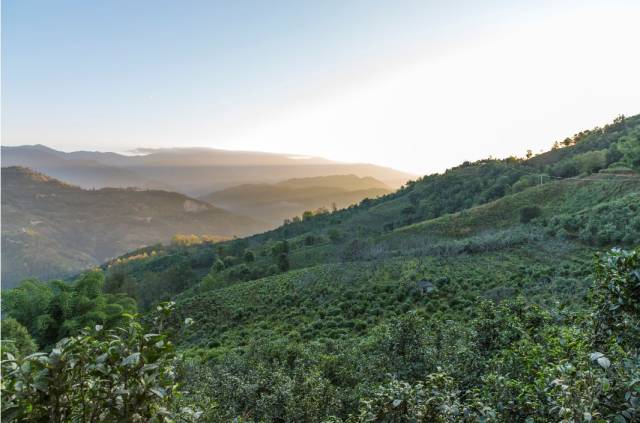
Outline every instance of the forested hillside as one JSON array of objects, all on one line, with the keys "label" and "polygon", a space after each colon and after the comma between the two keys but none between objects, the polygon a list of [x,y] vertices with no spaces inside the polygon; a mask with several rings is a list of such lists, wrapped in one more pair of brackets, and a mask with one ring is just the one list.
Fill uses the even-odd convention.
[{"label": "forested hillside", "polygon": [[[216,243],[186,243],[137,249],[68,284],[27,282],[3,294],[3,311],[24,348],[5,368],[11,375],[2,401],[19,408],[31,403],[33,410],[53,410],[44,393],[18,389],[32,374],[20,370],[33,343],[48,351],[60,337],[77,334],[80,324],[101,329],[87,332],[51,350],[46,361],[75,350],[86,361],[78,377],[100,380],[87,350],[104,359],[96,364],[114,374],[112,384],[92,383],[86,397],[108,416],[127,416],[126,405],[147,397],[144,411],[164,409],[171,418],[208,421],[303,422],[638,422],[640,415],[640,118],[635,115],[567,138],[542,155],[465,163],[444,173],[425,176],[388,195],[337,211],[323,210],[259,235]],[[103,400],[133,372],[142,381],[147,370],[152,377],[135,392],[118,393],[120,404]],[[121,326],[130,328],[122,332],[127,350],[106,353],[109,330]],[[144,321],[118,321],[112,310],[129,309],[132,297]],[[160,345],[143,340],[143,329],[155,343],[158,331],[167,332]],[[62,376],[51,377],[43,384],[69,386]],[[169,338],[182,357],[162,349]],[[169,367],[171,376],[163,379],[155,371]],[[43,308],[28,299],[45,298]],[[80,416],[80,406],[67,412]],[[155,307],[168,299],[176,304]],[[83,394],[72,394],[79,405]],[[73,365],[62,359],[60,368]]]},{"label": "forested hillside", "polygon": [[69,276],[136,248],[161,242],[168,242],[177,234],[200,234],[215,239],[251,234],[265,229],[267,224],[247,217],[234,214],[180,194],[166,191],[121,189],[84,190],[22,167],[2,168],[2,276],[3,288],[11,287],[26,277],[52,278]]}]

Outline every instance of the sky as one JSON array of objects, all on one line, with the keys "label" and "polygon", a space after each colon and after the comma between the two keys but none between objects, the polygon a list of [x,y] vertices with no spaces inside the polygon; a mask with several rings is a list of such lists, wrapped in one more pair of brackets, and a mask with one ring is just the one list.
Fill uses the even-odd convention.
[{"label": "sky", "polygon": [[537,152],[577,132],[612,121],[618,114],[640,114],[639,0],[522,1],[336,0],[311,1],[83,0],[3,0],[2,7],[2,145],[43,144],[63,151],[86,150],[126,152],[137,148],[198,146],[319,156],[339,161],[375,163],[418,174],[438,172],[467,160],[525,154],[527,148]]}]

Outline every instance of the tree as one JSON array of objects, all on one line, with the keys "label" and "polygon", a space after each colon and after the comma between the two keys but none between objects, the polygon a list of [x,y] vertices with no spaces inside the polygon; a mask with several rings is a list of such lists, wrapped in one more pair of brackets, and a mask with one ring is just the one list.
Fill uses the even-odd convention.
[{"label": "tree", "polygon": [[245,250],[244,255],[244,261],[247,263],[251,263],[255,261],[255,255],[253,251],[249,250]]},{"label": "tree", "polygon": [[165,283],[166,290],[169,295],[172,295],[183,291],[196,282],[197,278],[192,269],[187,262],[180,262],[175,264],[165,271],[163,275]]},{"label": "tree", "polygon": [[628,165],[637,169],[640,169],[640,134],[631,134],[633,135],[623,136],[617,144],[617,149],[622,155],[624,162]]},{"label": "tree", "polygon": [[241,281],[251,279],[251,271],[246,264],[243,263],[239,265],[232,268],[229,272],[228,276],[230,280],[237,280]]},{"label": "tree", "polygon": [[276,243],[272,246],[272,255],[276,257],[277,257],[281,254],[287,254],[289,251],[289,244],[287,240],[283,240]]},{"label": "tree", "polygon": [[595,347],[601,347],[609,343],[614,346],[621,345],[638,348],[638,341],[640,337],[640,249],[629,251],[614,249],[609,253],[604,255],[596,262],[595,281],[593,292],[593,301],[595,305],[595,311],[593,315],[595,331]]},{"label": "tree", "polygon": [[520,179],[511,186],[511,192],[516,193],[522,191],[526,189],[534,186],[538,184],[542,175],[523,175]]},{"label": "tree", "polygon": [[27,328],[28,332],[34,336],[37,336],[41,330],[41,325],[43,318],[47,313],[49,305],[54,296],[54,294],[49,284],[30,279],[22,282],[15,288],[8,290],[2,290],[0,294],[2,297],[2,310],[3,314],[14,318]]},{"label": "tree", "polygon": [[223,261],[219,258],[215,260],[211,268],[211,271],[216,273],[220,272],[225,269],[225,265]]},{"label": "tree", "polygon": [[289,254],[283,253],[281,253],[278,258],[278,267],[280,271],[285,272],[289,270],[290,266],[288,255]]},{"label": "tree", "polygon": [[537,206],[528,206],[520,209],[520,222],[523,223],[528,223],[532,220],[542,215],[541,209]]},{"label": "tree", "polygon": [[225,269],[226,268],[229,268],[235,265],[237,261],[236,257],[232,256],[225,256],[223,260]]},{"label": "tree", "polygon": [[333,228],[328,231],[328,235],[329,239],[332,243],[336,244],[342,241],[343,237],[342,233],[337,229]]},{"label": "tree", "polygon": [[607,163],[607,149],[604,150],[590,151],[576,156],[572,159],[580,173],[593,173],[598,171],[606,167]]},{"label": "tree", "polygon": [[2,337],[0,348],[2,354],[7,353],[20,357],[29,355],[37,350],[37,346],[25,327],[16,320],[12,318],[5,318],[0,321],[1,326],[0,333]]},{"label": "tree", "polygon": [[381,329],[381,332],[377,338],[377,347],[379,351],[381,370],[396,375],[404,380],[421,378],[427,372],[425,367],[427,364],[424,356],[427,334],[424,322],[415,312],[409,312]]},{"label": "tree", "polygon": [[620,114],[613,120],[613,124],[620,124],[624,123],[626,118],[624,114]]},{"label": "tree", "polygon": [[417,208],[419,204],[420,200],[420,194],[414,191],[409,194],[409,201],[414,208]]},{"label": "tree", "polygon": [[103,291],[104,281],[104,274],[100,271],[90,271],[80,277],[80,279],[75,282],[75,294],[79,296],[79,295],[84,296],[88,298],[93,299],[97,298]]},{"label": "tree", "polygon": [[413,205],[410,205],[405,207],[401,210],[402,215],[408,216],[412,215],[416,213],[416,209]]},{"label": "tree", "polygon": [[304,244],[308,246],[311,246],[315,244],[317,240],[314,234],[308,234],[304,239]]},{"label": "tree", "polygon": [[202,237],[194,234],[177,234],[172,237],[171,241],[171,245],[183,247],[193,245],[197,245],[202,243],[208,240],[206,236]]},{"label": "tree", "polygon": [[136,301],[124,294],[107,294],[103,292],[104,278],[102,271],[92,270],[82,275],[72,283],[53,281],[46,283],[27,281],[15,288],[2,293],[3,299],[2,305],[4,314],[15,319],[24,326],[42,348],[50,346],[63,337],[77,334],[79,330],[86,326],[102,325],[109,328],[121,322],[121,313],[126,312],[136,312]]}]

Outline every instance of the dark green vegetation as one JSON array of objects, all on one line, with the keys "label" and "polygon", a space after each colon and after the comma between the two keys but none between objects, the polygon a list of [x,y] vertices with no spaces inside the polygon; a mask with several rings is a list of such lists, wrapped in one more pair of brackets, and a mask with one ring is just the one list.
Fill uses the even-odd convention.
[{"label": "dark green vegetation", "polygon": [[301,342],[293,338],[272,338],[226,354],[220,361],[208,366],[192,364],[188,372],[190,384],[210,421],[229,421],[238,415],[259,421],[404,422],[573,422],[638,421],[640,407],[639,317],[640,271],[640,249],[632,253],[614,252],[598,261],[595,272],[596,280],[588,303],[577,312],[536,305],[521,299],[504,301],[497,305],[489,301],[478,301],[472,314],[453,320],[423,318],[413,311],[400,314],[369,330],[368,336]]},{"label": "dark green vegetation", "polygon": [[8,353],[2,363],[3,382],[2,389],[2,421],[54,422],[161,422],[190,421],[199,415],[188,407],[180,407],[175,403],[181,393],[177,390],[175,366],[176,358],[170,332],[166,332],[166,321],[170,315],[171,304],[161,305],[148,322],[142,322],[134,316],[127,315],[123,319],[125,324],[116,330],[108,330],[98,325],[61,341],[48,353],[39,353],[17,358]]},{"label": "dark green vegetation", "polygon": [[30,280],[23,281],[19,286],[2,293],[2,311],[10,316],[28,331],[38,344],[43,347],[50,347],[63,337],[76,334],[83,328],[101,325],[107,328],[113,328],[122,322],[122,313],[135,313],[137,307],[135,301],[124,294],[104,294],[104,275],[99,271],[90,271],[71,283],[53,281],[46,283]]},{"label": "dark green vegetation", "polygon": [[99,325],[58,342],[51,352],[15,356],[4,348],[2,410],[6,421],[147,421],[152,422],[197,421],[388,422],[554,422],[636,422],[640,411],[640,249],[629,252],[615,250],[596,261],[594,283],[586,305],[576,312],[544,307],[519,299],[500,302],[480,301],[471,317],[463,320],[423,319],[414,310],[391,318],[370,330],[368,336],[301,342],[295,339],[277,337],[228,352],[223,358],[209,364],[175,355],[173,340],[184,338],[183,331],[194,325],[190,318],[181,323],[170,314],[173,304],[158,306],[144,325],[125,314],[126,326],[108,331]]},{"label": "dark green vegetation", "polygon": [[265,220],[277,226],[281,224],[284,220],[302,216],[305,211],[312,211],[320,209],[329,210],[337,208],[344,208],[358,203],[365,198],[375,198],[391,192],[390,188],[381,182],[371,177],[360,178],[354,175],[333,175],[320,177],[291,179],[274,184],[248,184],[230,188],[203,196],[202,200],[234,212],[261,220]]},{"label": "dark green vegetation", "polygon": [[[170,329],[177,332],[181,322],[193,317],[195,323],[180,331],[176,342],[183,355],[178,373],[186,391],[180,400],[199,407],[205,421],[347,422],[483,422],[574,422],[637,421],[640,391],[640,250],[640,227],[638,223],[640,119],[639,115],[579,134],[547,153],[528,159],[486,160],[464,164],[439,175],[428,175],[391,194],[338,211],[317,213],[262,234],[220,243],[182,243],[138,250],[104,266],[103,295],[127,294],[135,297],[142,312],[151,312],[155,303],[172,297],[177,304]],[[579,173],[558,173],[575,165]],[[627,249],[601,254],[615,245]],[[4,314],[24,323],[6,309]]]},{"label": "dark green vegetation", "polygon": [[2,276],[3,288],[10,287],[25,277],[38,277],[44,279],[69,275],[96,265],[133,249],[159,242],[168,242],[175,233],[196,233],[229,237],[254,233],[267,227],[265,223],[234,214],[180,194],[164,191],[144,191],[121,189],[84,190],[61,182],[25,168],[11,167],[2,169]]},{"label": "dark green vegetation", "polygon": [[13,318],[9,317],[1,320],[0,334],[2,338],[1,343],[3,351],[11,354],[15,356],[20,355],[25,356],[35,352],[38,347],[26,328]]}]

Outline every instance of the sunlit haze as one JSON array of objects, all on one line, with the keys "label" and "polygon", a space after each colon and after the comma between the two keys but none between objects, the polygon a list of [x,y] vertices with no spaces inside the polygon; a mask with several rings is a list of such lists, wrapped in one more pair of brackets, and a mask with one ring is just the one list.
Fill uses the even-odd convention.
[{"label": "sunlit haze", "polygon": [[2,145],[43,144],[62,150],[128,151],[140,147],[205,146],[215,148],[277,152],[379,164],[419,174],[433,173],[467,160],[525,154],[526,150],[548,149],[553,142],[596,124],[604,125],[618,115],[640,113],[640,54],[640,1],[500,1],[476,2],[414,1],[230,2],[182,1],[112,1],[104,2],[9,0],[2,3]]}]

